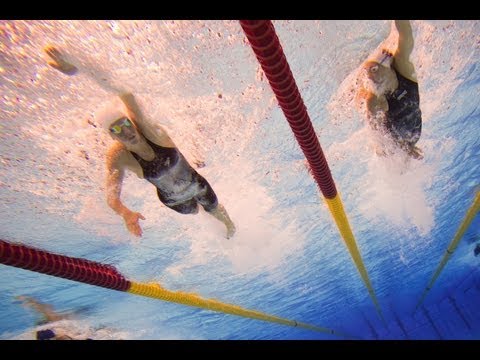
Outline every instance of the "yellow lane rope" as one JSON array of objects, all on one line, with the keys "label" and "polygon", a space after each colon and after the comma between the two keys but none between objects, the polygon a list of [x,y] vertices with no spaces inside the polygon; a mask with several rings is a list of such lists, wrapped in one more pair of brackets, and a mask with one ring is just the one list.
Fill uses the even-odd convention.
[{"label": "yellow lane rope", "polygon": [[448,260],[455,250],[462,237],[469,226],[480,209],[480,191],[477,191],[474,201],[470,208],[468,210],[465,216],[463,221],[457,231],[453,239],[447,248],[447,249],[431,280],[424,290],[422,295],[415,308],[415,312],[416,311],[425,298],[427,294],[431,289],[434,283],[440,274]]},{"label": "yellow lane rope", "polygon": [[373,301],[377,311],[381,319],[385,323],[381,310],[373,289],[360,253],[343,207],[343,205],[338,192],[335,197],[331,199],[324,198],[347,247],[358,270],[364,282]]},{"label": "yellow lane rope", "polygon": [[189,293],[178,291],[172,291],[162,288],[158,283],[138,283],[131,281],[131,287],[126,291],[130,293],[176,303],[205,309],[264,321],[277,323],[294,327],[298,327],[310,330],[348,338],[355,338],[355,337],[328,328],[320,327],[279,317],[266,314],[258,311],[250,310],[234,305],[225,303],[212,299],[205,299],[193,293]]}]

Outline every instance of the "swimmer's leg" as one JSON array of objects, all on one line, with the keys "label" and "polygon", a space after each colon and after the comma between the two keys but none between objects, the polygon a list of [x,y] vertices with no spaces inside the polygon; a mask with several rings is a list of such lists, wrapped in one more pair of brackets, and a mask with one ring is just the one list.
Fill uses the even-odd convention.
[{"label": "swimmer's leg", "polygon": [[418,160],[422,160],[424,158],[423,153],[421,149],[414,145],[410,145],[406,150],[409,155],[414,158]]},{"label": "swimmer's leg", "polygon": [[[395,134],[397,143],[409,156],[415,159],[420,160],[424,159],[423,153],[421,149],[415,145],[418,141],[420,137],[422,124],[421,123],[421,115],[419,115],[415,119],[415,123],[408,123],[408,127],[411,129],[410,131],[398,132]],[[418,111],[419,114],[421,113]]]},{"label": "swimmer's leg", "polygon": [[413,141],[410,139],[402,139],[396,138],[395,141],[396,145],[401,149],[409,156],[413,158],[418,160],[422,160],[424,158],[422,150],[414,144],[419,140],[417,139]]},{"label": "swimmer's leg", "polygon": [[168,207],[177,212],[183,214],[197,214],[198,212],[198,205],[196,201],[197,200],[192,199],[183,203],[171,206],[167,205]]},{"label": "swimmer's leg", "polygon": [[236,230],[235,226],[229,216],[226,210],[223,205],[219,204],[216,207],[210,210],[205,210],[214,217],[224,223],[227,229],[226,239],[227,237],[227,239],[231,238],[234,234]]},{"label": "swimmer's leg", "polygon": [[234,234],[236,230],[235,226],[229,216],[225,208],[219,203],[216,195],[212,188],[206,179],[204,179],[201,175],[197,174],[197,180],[202,189],[199,194],[196,195],[195,198],[203,207],[205,211],[220,221],[225,225],[227,229],[227,233],[226,235],[227,239],[231,238]]},{"label": "swimmer's leg", "polygon": [[48,65],[67,75],[74,75],[78,70],[74,65],[66,61],[62,53],[58,49],[51,45],[48,45],[43,49],[49,58]]},{"label": "swimmer's leg", "polygon": [[157,189],[157,193],[158,197],[162,203],[166,205],[169,208],[179,213],[184,214],[197,214],[198,212],[198,205],[197,200],[193,198],[184,202],[173,205],[174,204],[169,204],[169,202],[168,198],[164,197],[158,188]]}]

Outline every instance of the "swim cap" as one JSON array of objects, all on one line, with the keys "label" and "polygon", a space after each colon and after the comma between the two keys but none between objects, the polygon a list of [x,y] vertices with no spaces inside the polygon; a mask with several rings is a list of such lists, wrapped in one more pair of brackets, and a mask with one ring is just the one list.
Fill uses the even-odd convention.
[{"label": "swim cap", "polygon": [[55,337],[57,335],[51,329],[47,329],[45,330],[40,330],[36,332],[36,339],[39,340],[48,340]]}]

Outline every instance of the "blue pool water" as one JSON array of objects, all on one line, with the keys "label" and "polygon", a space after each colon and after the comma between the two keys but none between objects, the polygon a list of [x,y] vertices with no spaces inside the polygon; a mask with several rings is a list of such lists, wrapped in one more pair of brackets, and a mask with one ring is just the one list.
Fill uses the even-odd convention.
[{"label": "blue pool water", "polygon": [[[405,163],[398,154],[387,160],[374,156],[361,114],[355,111],[350,93],[358,67],[390,33],[390,21],[274,21],[274,25],[326,157],[386,322],[381,320],[316,185],[308,171],[304,158],[237,21],[161,21],[0,21],[0,101],[3,115],[0,127],[0,238],[57,253],[113,265],[129,279],[140,282],[157,282],[169,290],[194,292],[204,297],[347,333],[363,339],[479,339],[480,256],[474,257],[474,246],[480,242],[480,219],[477,215],[421,307],[414,313],[415,305],[470,207],[480,183],[480,23],[476,21],[412,21],[416,44],[412,57],[418,74],[423,120],[422,136],[418,144],[426,154],[424,160]],[[30,295],[62,312],[79,311],[69,327],[110,330],[101,338],[163,339],[339,339],[331,335],[164,302],[0,265],[0,339],[29,338],[38,316],[13,298],[19,295]],[[183,216],[166,209],[157,199],[154,188],[130,174],[126,177],[121,199],[132,209],[144,215],[142,239],[133,238],[104,201],[104,153],[111,140],[95,123],[96,110],[111,99],[111,88],[133,92],[147,116],[164,125],[188,160],[200,159],[206,166],[197,170],[208,179],[238,227],[236,236],[226,241],[222,226],[202,211],[197,216]],[[80,73],[70,78],[46,66],[41,50],[48,43],[55,43],[78,65]]]}]

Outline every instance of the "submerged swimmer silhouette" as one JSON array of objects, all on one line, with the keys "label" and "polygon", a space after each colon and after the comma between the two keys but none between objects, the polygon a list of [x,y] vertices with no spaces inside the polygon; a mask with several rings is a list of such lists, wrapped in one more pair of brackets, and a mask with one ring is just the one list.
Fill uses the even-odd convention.
[{"label": "submerged swimmer silhouette", "polygon": [[33,298],[26,296],[17,296],[16,299],[21,302],[23,306],[33,309],[42,316],[41,320],[37,322],[37,325],[50,325],[46,328],[36,330],[35,335],[36,340],[92,340],[89,338],[80,338],[72,334],[66,329],[58,324],[59,321],[71,318],[69,314],[62,314],[55,312],[51,306],[40,302]]},{"label": "submerged swimmer silhouette", "polygon": [[[235,227],[226,210],[218,201],[216,194],[208,182],[193,169],[162,127],[158,125],[152,126],[145,120],[132,94],[126,93],[118,96],[120,101],[116,107],[105,108],[98,116],[98,121],[115,141],[108,150],[106,158],[107,178],[106,183],[107,203],[116,213],[123,217],[128,230],[137,237],[142,235],[139,219],[146,220],[142,214],[132,211],[121,202],[120,196],[125,169],[132,171],[140,178],[144,178],[157,188],[157,194],[161,202],[171,209],[182,214],[198,214],[198,204],[202,205],[206,212],[222,222],[226,227],[227,233],[226,237],[231,238],[235,232]],[[49,58],[48,64],[65,74],[70,75],[77,73],[77,68],[65,60],[61,52],[53,46],[48,46],[44,49]]]},{"label": "submerged swimmer silhouette", "polygon": [[[410,156],[416,159],[423,159],[422,151],[415,145],[420,138],[422,126],[422,117],[420,106],[419,89],[414,67],[409,58],[414,44],[411,26],[409,20],[395,20],[395,26],[399,33],[398,46],[394,55],[386,49],[382,49],[381,54],[370,58],[362,65],[363,84],[359,88],[356,95],[357,107],[366,107],[367,121],[371,128],[385,135],[392,140],[396,147],[400,148]],[[384,145],[377,149],[377,154],[385,156],[388,152]]]}]

